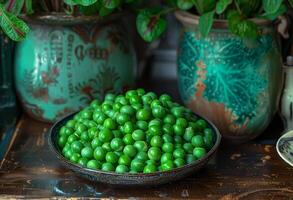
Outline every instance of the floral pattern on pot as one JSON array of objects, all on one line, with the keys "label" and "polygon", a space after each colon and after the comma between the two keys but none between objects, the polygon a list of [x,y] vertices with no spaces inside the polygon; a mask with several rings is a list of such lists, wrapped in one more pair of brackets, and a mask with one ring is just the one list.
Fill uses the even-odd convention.
[{"label": "floral pattern on pot", "polygon": [[126,32],[118,23],[74,25],[65,26],[30,23],[31,32],[25,40],[17,45],[15,68],[16,86],[18,94],[23,105],[28,114],[40,120],[53,122],[67,114],[78,110],[85,106],[92,100],[96,98],[101,99],[106,92],[111,92],[116,93],[132,86],[135,80],[135,70],[136,60],[134,50],[131,42],[128,38]]},{"label": "floral pattern on pot", "polygon": [[263,35],[256,40],[247,40],[241,39],[232,35],[226,31],[213,29],[209,36],[205,39],[201,39],[196,31],[185,31],[182,36],[178,54],[178,71],[179,87],[180,93],[185,103],[194,111],[206,117],[212,121],[217,125],[224,137],[241,142],[254,138],[264,130],[270,121],[276,111],[281,81],[281,62],[276,42],[272,34]]}]

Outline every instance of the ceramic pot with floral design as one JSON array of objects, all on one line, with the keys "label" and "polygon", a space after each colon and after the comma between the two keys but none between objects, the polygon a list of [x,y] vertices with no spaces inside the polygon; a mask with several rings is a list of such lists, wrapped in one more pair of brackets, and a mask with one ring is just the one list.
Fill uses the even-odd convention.
[{"label": "ceramic pot with floral design", "polygon": [[47,16],[39,16],[27,19],[31,30],[25,40],[17,45],[15,61],[15,77],[17,92],[21,102],[27,113],[33,117],[42,121],[53,122],[67,114],[78,110],[85,106],[95,98],[103,98],[104,94],[108,92],[116,93],[133,85],[135,80],[135,75],[136,57],[132,43],[128,36],[126,31],[119,20],[120,15],[114,15],[101,19],[95,16],[81,17],[74,17],[57,14]]},{"label": "ceramic pot with floral design", "polygon": [[262,33],[257,39],[242,39],[231,34],[227,27],[227,22],[224,20],[216,20],[210,33],[205,39],[201,38],[198,28],[198,17],[186,12],[177,12],[176,16],[182,23],[184,27],[178,50],[178,78],[180,94],[185,104],[195,112],[204,116],[216,124],[224,137],[235,142],[244,142],[254,138],[260,134],[267,126],[276,112],[281,89],[282,80],[281,59],[273,26],[268,21],[262,20],[254,21],[261,27]]}]

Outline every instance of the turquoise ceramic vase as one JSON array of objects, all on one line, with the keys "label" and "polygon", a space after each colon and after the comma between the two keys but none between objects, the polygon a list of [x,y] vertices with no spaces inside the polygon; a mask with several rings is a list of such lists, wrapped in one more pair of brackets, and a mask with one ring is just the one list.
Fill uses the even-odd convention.
[{"label": "turquoise ceramic vase", "polygon": [[95,98],[101,99],[108,92],[116,93],[128,88],[134,84],[135,78],[136,57],[134,49],[126,31],[121,25],[119,18],[122,15],[113,15],[102,20],[97,17],[74,17],[59,15],[39,16],[32,19],[27,19],[31,30],[29,34],[25,40],[17,45],[16,51],[15,74],[17,92],[21,102],[26,112],[31,116],[39,120],[50,122],[54,122],[67,114],[78,110],[85,106]]},{"label": "turquoise ceramic vase", "polygon": [[231,34],[227,28],[227,23],[223,20],[216,20],[209,36],[205,39],[201,38],[198,29],[198,17],[185,12],[177,12],[176,16],[182,22],[184,27],[178,51],[178,78],[180,94],[185,104],[195,112],[204,116],[216,124],[224,137],[235,142],[244,142],[254,138],[260,134],[267,126],[276,112],[282,82],[281,57],[279,53],[274,30],[271,24],[267,21],[255,21],[262,29],[262,33],[260,37],[256,39],[242,39]]}]

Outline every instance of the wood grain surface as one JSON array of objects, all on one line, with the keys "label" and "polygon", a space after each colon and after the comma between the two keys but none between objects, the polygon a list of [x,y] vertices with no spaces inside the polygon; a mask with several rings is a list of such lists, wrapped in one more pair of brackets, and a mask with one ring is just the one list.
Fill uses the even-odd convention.
[{"label": "wood grain surface", "polygon": [[91,182],[78,177],[72,172],[61,165],[53,155],[48,147],[47,138],[48,132],[51,125],[33,120],[24,114],[16,127],[15,137],[11,144],[10,148],[0,165],[0,199],[21,198],[35,199],[46,198],[54,199],[65,198],[70,198],[77,199],[81,197],[104,198],[116,199],[116,198],[139,199],[185,198],[194,199],[220,199],[224,200],[237,199],[293,199],[293,168],[282,161],[277,154],[274,145],[282,130],[281,122],[279,118],[275,119],[270,126],[261,137],[247,144],[235,145],[231,145],[224,141],[220,146],[219,150],[213,160],[209,163],[207,167],[192,176],[176,182],[154,187],[113,187],[109,185]]}]

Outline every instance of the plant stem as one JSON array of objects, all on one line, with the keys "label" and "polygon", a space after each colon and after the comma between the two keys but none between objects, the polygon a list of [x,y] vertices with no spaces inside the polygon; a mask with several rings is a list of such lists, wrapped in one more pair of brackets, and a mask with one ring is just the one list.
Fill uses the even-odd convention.
[{"label": "plant stem", "polygon": [[242,15],[242,12],[237,2],[238,1],[234,1],[235,6],[240,15]]}]

